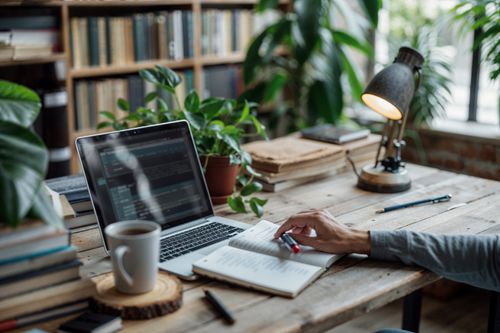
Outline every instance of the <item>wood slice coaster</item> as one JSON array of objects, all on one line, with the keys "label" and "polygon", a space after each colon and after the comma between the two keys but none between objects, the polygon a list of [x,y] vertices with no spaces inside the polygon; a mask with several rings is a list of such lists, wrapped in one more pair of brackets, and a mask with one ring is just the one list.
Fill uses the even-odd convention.
[{"label": "wood slice coaster", "polygon": [[181,307],[182,303],[182,285],[178,278],[165,272],[160,271],[157,278],[157,282],[153,290],[147,293],[134,295],[125,294],[118,291],[115,287],[113,273],[108,273],[101,279],[96,284],[97,293],[90,302],[90,307],[96,312],[119,316],[123,319],[148,319],[164,315],[175,311]]}]

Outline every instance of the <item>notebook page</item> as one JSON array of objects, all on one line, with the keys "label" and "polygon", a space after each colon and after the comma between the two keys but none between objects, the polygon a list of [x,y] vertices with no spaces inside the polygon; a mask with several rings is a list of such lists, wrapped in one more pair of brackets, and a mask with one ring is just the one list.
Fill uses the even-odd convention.
[{"label": "notebook page", "polygon": [[339,255],[334,255],[319,251],[307,246],[301,245],[301,252],[297,254],[292,253],[281,240],[277,240],[273,238],[274,234],[279,226],[266,220],[262,220],[256,225],[248,229],[231,239],[230,246],[239,248],[254,252],[257,252],[313,265],[323,267],[328,267],[342,257]]},{"label": "notebook page", "polygon": [[220,248],[203,258],[193,264],[193,271],[211,277],[217,278],[257,289],[276,293],[288,296],[294,296],[316,278],[323,270],[322,268],[310,265],[243,250],[228,246]]}]

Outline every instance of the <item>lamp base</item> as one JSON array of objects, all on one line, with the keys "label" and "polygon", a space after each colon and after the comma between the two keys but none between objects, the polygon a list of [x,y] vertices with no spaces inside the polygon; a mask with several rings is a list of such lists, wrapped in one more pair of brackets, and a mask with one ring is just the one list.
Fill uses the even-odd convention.
[{"label": "lamp base", "polygon": [[358,180],[357,187],[367,191],[383,193],[393,193],[407,191],[411,186],[411,181],[407,171],[405,168],[401,168],[396,172],[386,172],[383,166],[375,167],[368,165],[363,168]]}]

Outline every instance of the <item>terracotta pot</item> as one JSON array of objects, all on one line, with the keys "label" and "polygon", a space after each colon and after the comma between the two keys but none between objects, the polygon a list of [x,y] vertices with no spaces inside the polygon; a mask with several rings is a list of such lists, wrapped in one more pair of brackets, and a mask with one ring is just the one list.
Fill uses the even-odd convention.
[{"label": "terracotta pot", "polygon": [[[228,197],[233,193],[233,189],[235,185],[236,179],[240,169],[240,165],[231,165],[227,156],[209,156],[205,171],[205,177],[211,198],[213,204],[216,205],[226,203]],[[202,166],[205,166],[206,156],[201,156],[200,158]]]}]

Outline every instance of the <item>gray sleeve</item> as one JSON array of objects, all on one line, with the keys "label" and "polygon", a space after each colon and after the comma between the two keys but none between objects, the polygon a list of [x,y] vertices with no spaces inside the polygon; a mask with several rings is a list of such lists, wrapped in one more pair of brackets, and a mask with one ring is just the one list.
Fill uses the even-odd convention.
[{"label": "gray sleeve", "polygon": [[370,234],[371,244],[371,257],[377,259],[399,261],[409,264],[418,265],[449,279],[465,283],[486,289],[500,291],[500,235],[444,235],[414,232],[405,230],[387,231],[371,230]]}]

